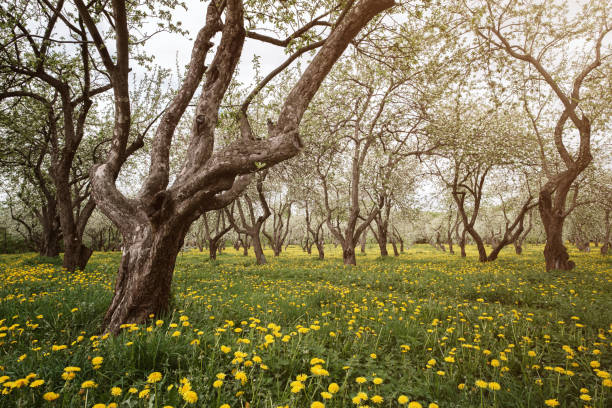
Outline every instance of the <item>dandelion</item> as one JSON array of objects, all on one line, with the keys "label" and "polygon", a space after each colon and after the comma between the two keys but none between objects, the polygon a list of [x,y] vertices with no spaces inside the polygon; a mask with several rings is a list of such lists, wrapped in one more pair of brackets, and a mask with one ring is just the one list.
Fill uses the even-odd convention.
[{"label": "dandelion", "polygon": [[383,383],[383,379],[378,377],[376,378],[374,378],[373,381],[374,384],[379,385]]},{"label": "dandelion", "polygon": [[223,385],[223,381],[218,379],[219,380],[214,381],[213,383],[213,387],[215,388],[219,388]]},{"label": "dandelion", "polygon": [[334,394],[338,392],[340,387],[339,386],[337,383],[333,382],[328,387],[328,392],[331,392],[329,393]]},{"label": "dandelion", "polygon": [[422,408],[422,406],[419,402],[413,401],[408,404],[408,408]]},{"label": "dandelion", "polygon": [[367,382],[367,379],[364,377],[358,377],[354,380],[359,384],[363,384]]},{"label": "dandelion", "polygon": [[138,397],[141,399],[148,398],[149,394],[150,394],[150,390],[148,389],[143,389],[143,390],[139,392]]},{"label": "dandelion", "polygon": [[48,392],[43,395],[43,399],[47,401],[53,401],[59,398],[59,394],[58,394],[54,392]]},{"label": "dandelion", "polygon": [[182,394],[183,399],[187,402],[187,403],[194,404],[197,402],[198,398],[197,394],[193,391],[190,390],[186,391]]},{"label": "dandelion", "polygon": [[31,389],[32,388],[35,388],[45,383],[43,379],[39,379],[34,381],[30,384]]},{"label": "dandelion", "polygon": [[546,405],[550,407],[555,407],[560,405],[560,404],[557,399],[548,399],[546,400],[545,401],[545,405]]},{"label": "dandelion", "polygon": [[488,387],[488,383],[485,381],[481,380],[477,380],[475,383],[476,386],[480,388],[486,388]]},{"label": "dandelion", "polygon": [[501,387],[499,383],[495,382],[489,382],[488,384],[488,388],[493,391],[497,391],[501,389]]},{"label": "dandelion", "polygon": [[82,389],[93,388],[97,387],[97,385],[94,381],[88,380],[89,381],[84,381],[81,385],[81,387]]},{"label": "dandelion", "polygon": [[110,391],[112,396],[120,396],[122,393],[122,389],[119,387],[112,387]]},{"label": "dandelion", "polygon": [[325,391],[324,391],[322,392],[321,393],[321,397],[326,400],[331,399],[333,396],[333,394],[329,392]]},{"label": "dandelion", "polygon": [[375,404],[379,404],[383,402],[384,400],[385,399],[381,396],[379,395],[375,395],[370,398],[370,400]]},{"label": "dandelion", "polygon": [[103,362],[104,358],[100,356],[96,356],[98,357],[94,357],[91,361],[92,365],[96,366],[100,366]]},{"label": "dandelion", "polygon": [[398,403],[402,405],[406,404],[409,400],[407,396],[403,395],[400,395],[398,398]]},{"label": "dandelion", "polygon": [[325,408],[325,406],[322,402],[316,401],[315,401],[311,404],[310,408]]},{"label": "dandelion", "polygon": [[148,375],[147,380],[148,383],[154,383],[159,382],[162,378],[162,374],[159,372],[152,372],[152,373]]}]

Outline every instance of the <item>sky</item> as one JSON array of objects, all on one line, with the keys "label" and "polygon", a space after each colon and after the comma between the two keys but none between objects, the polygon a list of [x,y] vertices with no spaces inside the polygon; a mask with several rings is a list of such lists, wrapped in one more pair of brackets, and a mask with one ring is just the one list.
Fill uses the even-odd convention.
[{"label": "sky", "polygon": [[[208,3],[197,0],[186,0],[187,11],[178,7],[174,16],[176,21],[182,21],[182,28],[188,31],[189,35],[185,37],[177,34],[161,33],[152,38],[149,42],[147,48],[155,57],[155,62],[163,67],[175,72],[177,64],[182,68],[189,62],[193,41],[199,30],[203,26],[206,14],[206,8]],[[241,83],[248,84],[253,82],[254,72],[251,62],[254,55],[260,56],[262,75],[266,75],[286,59],[283,48],[247,38],[244,45],[241,59],[238,68],[239,72],[237,78]],[[218,44],[220,37],[219,33],[212,42]],[[212,58],[214,54],[208,53],[207,64]]]}]

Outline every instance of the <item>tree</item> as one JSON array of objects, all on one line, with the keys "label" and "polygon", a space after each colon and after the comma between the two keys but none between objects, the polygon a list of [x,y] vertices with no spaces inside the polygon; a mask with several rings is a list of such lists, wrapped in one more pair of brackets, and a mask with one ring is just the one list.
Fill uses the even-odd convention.
[{"label": "tree", "polygon": [[[54,184],[48,171],[49,161],[50,133],[47,125],[48,115],[38,102],[23,98],[13,101],[9,108],[0,112],[0,170],[6,179],[5,192],[9,198],[8,205],[11,218],[18,223],[17,230],[31,246],[43,256],[52,257],[58,256],[61,248],[60,242],[62,238]],[[21,119],[22,115],[27,115],[30,119],[26,122]]]},{"label": "tree", "polygon": [[[53,182],[64,244],[64,267],[70,270],[83,269],[93,251],[82,244],[85,227],[95,207],[95,202],[89,198],[88,185],[81,189],[75,189],[75,183],[83,181],[81,169],[74,165],[86,133],[86,121],[93,105],[93,97],[112,88],[104,76],[97,73],[90,54],[90,42],[81,19],[74,21],[66,20],[65,0],[59,0],[55,3],[43,2],[15,1],[0,8],[0,24],[7,28],[3,30],[3,41],[0,47],[0,71],[2,78],[0,89],[0,100],[26,98],[40,104],[48,117],[46,125],[50,159],[49,174]],[[35,19],[42,24],[30,24],[30,19]],[[61,38],[68,33],[69,39]]]},{"label": "tree", "polygon": [[[478,37],[484,41],[483,47],[495,53],[500,53],[523,64],[516,72],[528,93],[534,93],[536,101],[550,99],[541,85],[545,83],[556,103],[556,121],[550,133],[544,128],[539,114],[534,111],[528,98],[524,97],[525,109],[541,147],[541,162],[548,181],[540,188],[538,209],[546,234],[544,253],[547,269],[571,270],[574,266],[563,243],[563,228],[565,220],[572,208],[566,208],[566,200],[575,180],[587,167],[592,160],[591,147],[592,128],[598,114],[581,92],[590,79],[595,76],[610,54],[605,48],[602,56],[602,45],[612,26],[606,11],[606,2],[596,2],[573,16],[567,8],[567,4],[552,0],[543,2],[519,2],[513,0],[503,4],[490,0],[478,0],[467,4],[468,16]],[[557,157],[562,161],[562,167],[555,168],[545,153],[546,140],[553,140]],[[567,134],[569,125],[578,133],[577,149],[572,154]],[[574,55],[571,59],[558,57],[568,48],[582,50],[582,56]]]},{"label": "tree", "polygon": [[[253,200],[248,193],[244,193],[242,196],[235,200],[231,207],[225,209],[228,220],[236,232],[250,238],[257,264],[266,264],[267,262],[262,246],[261,239],[261,231],[264,224],[271,214],[271,212],[264,194],[263,187],[263,183],[267,175],[267,170],[257,174],[256,189],[258,201],[262,211],[260,215],[256,215],[256,209]],[[239,216],[239,224],[235,219],[233,214],[236,208]],[[246,210],[244,210],[241,203],[241,199],[245,201]],[[247,211],[248,218],[244,215]]]},{"label": "tree", "polygon": [[[221,103],[235,72],[247,34],[244,24],[244,9],[242,1],[210,2],[207,9],[205,23],[196,36],[189,65],[183,81],[160,120],[153,139],[149,173],[136,197],[128,198],[117,189],[115,182],[124,160],[129,139],[131,108],[129,90],[130,49],[130,12],[125,1],[112,0],[112,10],[115,46],[111,47],[105,41],[95,20],[82,0],[74,0],[80,15],[97,49],[113,87],[115,114],[112,145],[106,161],[91,170],[91,181],[95,200],[101,210],[121,231],[125,248],[119,269],[113,298],[104,319],[104,331],[117,333],[123,323],[145,321],[150,314],[159,314],[167,309],[175,261],[189,227],[202,212],[225,207],[242,193],[251,180],[250,174],[297,155],[302,146],[298,128],[302,117],[312,98],[334,64],[355,36],[374,16],[393,5],[392,1],[363,0],[340,7],[332,7],[326,16],[334,12],[337,17],[328,36],[320,46],[319,50],[285,99],[276,122],[269,125],[267,139],[255,139],[248,120],[248,111],[242,107],[239,115],[241,138],[218,150],[214,150],[215,132]],[[169,157],[174,131],[205,75],[201,93],[198,99],[186,158],[173,183],[169,185]],[[206,56],[213,46],[212,39],[219,31],[222,35],[213,58],[208,67],[205,62]],[[308,32],[308,27],[287,41]],[[296,52],[308,47],[310,51],[316,46],[309,44]],[[309,24],[316,28],[316,21]],[[116,56],[110,56],[114,48]]]}]

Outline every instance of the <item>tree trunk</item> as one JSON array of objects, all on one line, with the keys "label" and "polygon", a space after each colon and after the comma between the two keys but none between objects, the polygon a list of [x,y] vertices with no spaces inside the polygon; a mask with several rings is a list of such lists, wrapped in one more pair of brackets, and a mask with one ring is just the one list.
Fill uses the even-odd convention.
[{"label": "tree trunk", "polygon": [[385,257],[389,255],[388,253],[387,246],[387,233],[380,228],[379,227],[378,239],[378,243],[380,251],[381,257]]},{"label": "tree trunk", "polygon": [[551,194],[544,190],[540,192],[539,210],[546,235],[546,242],[544,250],[544,254],[547,271],[556,270],[570,270],[575,267],[575,263],[569,259],[567,249],[563,244],[563,228],[565,217],[560,214],[553,208]]},{"label": "tree trunk", "polygon": [[324,242],[322,241],[317,241],[316,244],[317,249],[318,253],[318,259],[323,260],[325,256],[324,251]]},{"label": "tree trunk", "polygon": [[158,315],[168,310],[172,278],[176,260],[189,226],[181,228],[172,228],[171,223],[166,223],[158,226],[155,230],[149,225],[140,225],[132,236],[124,237],[124,249],[116,281],[114,296],[104,318],[103,327],[105,332],[118,333],[122,324],[129,322],[142,322],[147,320],[151,314]]},{"label": "tree trunk", "polygon": [[399,254],[397,246],[395,240],[391,240],[392,248],[393,246],[394,255],[395,257],[399,256]]},{"label": "tree trunk", "polygon": [[461,256],[463,258],[467,257],[466,256],[466,249],[465,251],[466,243],[466,232],[465,229],[462,233],[459,243]]},{"label": "tree trunk", "polygon": [[522,245],[522,243],[515,241],[514,245],[515,251],[515,252],[517,255],[521,255],[523,250]]},{"label": "tree trunk", "polygon": [[210,239],[209,246],[209,259],[214,260],[216,260],[217,254],[217,250],[221,248],[218,248],[217,245],[217,241],[211,240]]},{"label": "tree trunk", "polygon": [[611,245],[610,239],[611,231],[610,214],[611,210],[605,210],[605,235],[600,249],[600,253],[603,255],[607,255],[608,252]]},{"label": "tree trunk", "polygon": [[262,248],[262,244],[260,238],[258,234],[255,234],[251,236],[252,240],[253,250],[255,254],[257,264],[260,265],[265,264],[268,262],[267,261]]},{"label": "tree trunk", "polygon": [[449,232],[447,241],[449,249],[449,253],[452,254],[454,254],[455,253],[453,247],[453,242],[452,237],[450,232]]},{"label": "tree trunk", "polygon": [[87,264],[93,252],[93,250],[82,244],[81,240],[76,239],[71,239],[68,237],[64,239],[65,247],[63,262],[63,267],[67,269],[68,271],[83,270]]},{"label": "tree trunk", "polygon": [[43,235],[41,245],[39,252],[40,256],[49,257],[55,257],[59,255],[60,249],[60,232],[59,228],[48,228],[43,231]]},{"label": "tree trunk", "polygon": [[356,263],[355,246],[351,243],[344,243],[343,246],[343,261],[344,265],[356,265]]},{"label": "tree trunk", "polygon": [[365,254],[366,252],[366,233],[364,232],[361,237],[360,242],[360,252]]}]

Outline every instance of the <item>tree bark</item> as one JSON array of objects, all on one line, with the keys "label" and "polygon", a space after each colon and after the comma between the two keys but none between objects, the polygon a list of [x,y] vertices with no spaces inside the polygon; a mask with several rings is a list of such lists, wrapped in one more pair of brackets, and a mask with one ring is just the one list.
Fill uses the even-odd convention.
[{"label": "tree bark", "polygon": [[565,219],[565,215],[558,212],[553,207],[551,194],[546,190],[541,190],[540,195],[539,210],[546,234],[546,242],[544,250],[544,254],[547,271],[556,270],[570,270],[575,267],[575,263],[569,259],[569,255],[566,248],[563,243],[563,228]]},{"label": "tree bark", "polygon": [[342,244],[343,252],[343,261],[344,265],[356,265],[356,261],[355,248],[354,244],[348,243],[344,243]]},{"label": "tree bark", "polygon": [[[215,1],[209,3],[205,25],[197,35],[192,52],[192,57],[180,88],[161,118],[151,146],[149,173],[136,198],[128,198],[117,189],[116,180],[126,157],[131,118],[129,75],[130,48],[129,15],[125,2],[113,1],[114,33],[116,56],[112,58],[94,20],[81,0],[74,1],[109,74],[113,85],[115,108],[113,138],[107,160],[91,169],[91,183],[94,197],[100,208],[121,230],[125,248],[118,274],[114,297],[104,320],[104,331],[117,333],[123,324],[144,322],[149,315],[167,311],[174,265],[188,229],[203,211],[225,208],[245,190],[253,173],[261,170],[261,163],[269,167],[297,155],[303,146],[298,130],[305,111],[326,76],[354,37],[374,16],[393,5],[391,0],[361,0],[348,8],[285,99],[275,124],[269,127],[269,137],[260,140],[253,137],[243,111],[240,123],[241,138],[218,150],[214,149],[215,131],[223,98],[227,91],[239,61],[246,33],[242,0],[229,0],[223,3],[225,18],[223,22]],[[201,83],[203,88],[196,106],[188,150],[182,167],[170,185],[170,149],[176,127]],[[211,40],[218,31],[223,31],[211,64],[206,66],[206,55],[213,45]],[[259,246],[259,235],[253,235],[253,244]]]},{"label": "tree bark", "polygon": [[610,214],[611,210],[607,209],[606,208],[604,217],[605,221],[605,235],[600,249],[600,253],[603,255],[607,255],[608,252],[611,245],[611,239],[610,237],[611,233],[611,229]]},{"label": "tree bark", "polygon": [[190,223],[185,224],[177,228],[167,219],[164,223],[155,228],[146,223],[139,225],[130,236],[124,238],[125,246],[115,285],[115,292],[113,298],[104,318],[103,325],[104,331],[116,333],[120,330],[122,324],[128,322],[139,322],[147,320],[150,314],[158,315],[167,311],[169,303],[172,278],[176,259],[182,245]]},{"label": "tree bark", "polygon": [[319,260],[323,260],[325,256],[324,247],[324,241],[320,240],[321,241],[316,241],[316,245],[318,253],[318,258]]}]

